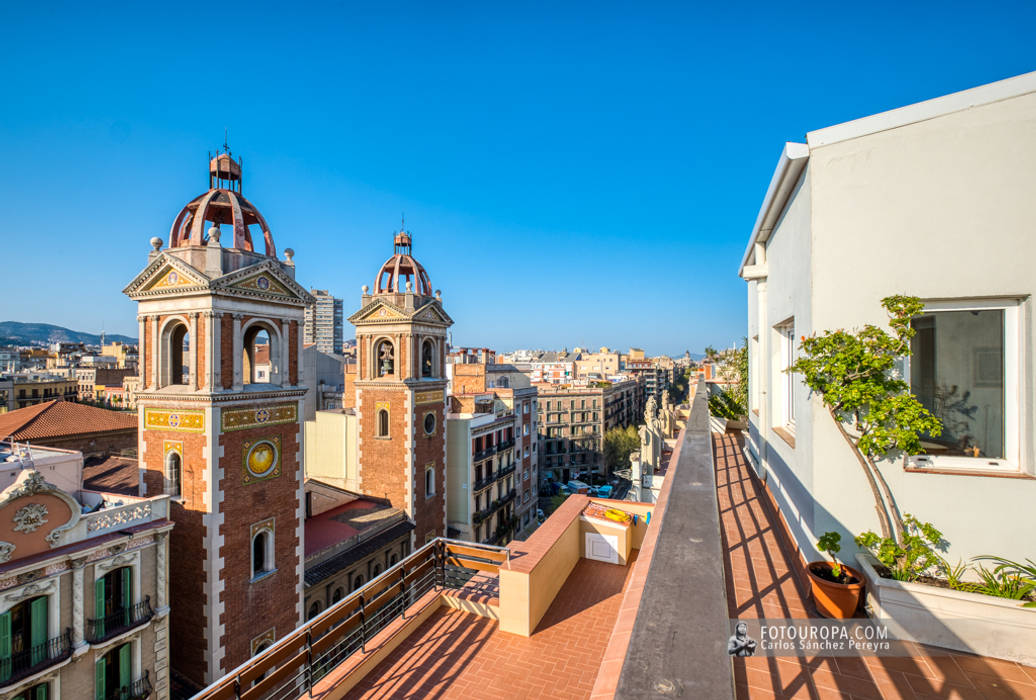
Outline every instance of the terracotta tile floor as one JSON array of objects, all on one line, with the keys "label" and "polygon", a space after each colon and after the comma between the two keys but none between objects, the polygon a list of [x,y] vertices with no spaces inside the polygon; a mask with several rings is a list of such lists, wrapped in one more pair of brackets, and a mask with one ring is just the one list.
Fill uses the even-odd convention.
[{"label": "terracotta tile floor", "polygon": [[626,567],[581,559],[564,584],[531,638],[499,632],[495,621],[445,607],[436,612],[385,660],[369,673],[348,697],[353,698],[536,698],[588,699],[620,606],[623,591],[637,551]]},{"label": "terracotta tile floor", "polygon": [[[1036,698],[1036,669],[1014,663],[915,645],[917,655],[910,657],[813,657],[809,658],[775,657],[734,658],[734,676],[738,698],[901,698],[911,700],[925,698]],[[713,434],[713,443],[727,576],[728,604],[731,617],[817,617],[815,609],[793,573],[801,564],[760,482],[753,477],[741,451],[740,436]]]}]

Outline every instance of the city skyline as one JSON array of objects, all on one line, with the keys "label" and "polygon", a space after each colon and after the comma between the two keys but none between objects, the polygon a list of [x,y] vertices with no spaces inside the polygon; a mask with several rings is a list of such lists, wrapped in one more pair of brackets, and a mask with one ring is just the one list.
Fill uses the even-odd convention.
[{"label": "city skyline", "polygon": [[[230,147],[245,160],[244,194],[265,214],[280,248],[295,248],[299,284],[331,291],[355,311],[370,271],[391,254],[391,236],[404,212],[416,251],[455,317],[455,344],[511,349],[635,344],[656,355],[727,346],[742,339],[745,295],[728,260],[739,259],[776,152],[803,132],[1025,72],[1033,67],[1026,29],[1036,10],[1021,4],[966,17],[943,6],[896,8],[897,23],[886,23],[881,12],[851,18],[855,33],[845,36],[846,15],[806,21],[758,6],[749,17],[704,10],[596,8],[592,16],[573,7],[545,17],[459,9],[436,13],[417,6],[403,18],[361,10],[327,10],[318,21],[238,12],[229,5],[205,10],[216,35],[233,36],[233,51],[214,51],[212,31],[184,35],[164,9],[118,16],[74,7],[48,18],[37,8],[8,7],[2,13],[11,84],[0,123],[0,203],[8,213],[2,231],[7,255],[20,262],[7,269],[6,288],[35,290],[0,303],[0,318],[135,336],[136,316],[120,291],[155,234],[166,241],[175,212],[205,189],[205,157],[229,135]],[[807,34],[824,61],[772,51],[772,36]],[[42,22],[60,43],[37,40]]]}]

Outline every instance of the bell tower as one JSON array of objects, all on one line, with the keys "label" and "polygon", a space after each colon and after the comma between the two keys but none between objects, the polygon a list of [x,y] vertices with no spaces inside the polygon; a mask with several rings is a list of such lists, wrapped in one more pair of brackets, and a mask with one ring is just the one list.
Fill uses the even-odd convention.
[{"label": "bell tower", "polygon": [[412,546],[419,547],[434,536],[445,535],[446,508],[445,449],[446,380],[445,371],[446,334],[453,321],[442,308],[441,292],[433,292],[428,274],[411,254],[412,242],[410,233],[402,229],[394,237],[394,255],[380,268],[372,290],[364,285],[360,309],[348,319],[356,328],[358,369],[355,384],[355,407],[358,423],[358,489],[365,494],[388,499],[394,506],[404,510],[415,524]]},{"label": "bell tower", "polygon": [[[175,527],[171,533],[170,636],[172,670],[182,684],[203,687],[251,657],[259,648],[292,631],[302,621],[304,511],[302,441],[302,330],[304,307],[313,299],[295,280],[293,251],[285,249],[285,260],[278,260],[271,232],[259,211],[242,195],[242,164],[226,149],[209,160],[209,190],[187,204],[173,222],[167,249],[154,237],[147,265],[123,292],[138,303],[140,371],[138,450],[142,490],[146,495],[169,494]],[[253,242],[253,234],[261,238],[261,250]]]}]

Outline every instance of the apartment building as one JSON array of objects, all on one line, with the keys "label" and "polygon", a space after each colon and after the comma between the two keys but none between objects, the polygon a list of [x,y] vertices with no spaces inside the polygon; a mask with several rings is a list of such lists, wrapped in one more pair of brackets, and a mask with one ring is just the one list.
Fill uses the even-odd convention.
[{"label": "apartment building", "polygon": [[173,526],[168,517],[169,496],[138,498],[134,494],[90,491],[81,488],[82,455],[77,452],[0,442],[0,558],[0,697],[48,700],[63,698],[118,698],[122,700],[169,697],[168,620],[168,534]]},{"label": "apartment building", "polygon": [[620,353],[602,346],[597,352],[593,353],[578,350],[579,358],[576,362],[576,375],[580,378],[593,378],[602,379],[620,374],[621,366]]},{"label": "apartment building", "polygon": [[662,395],[668,391],[673,382],[675,373],[673,359],[665,357],[658,358],[636,359],[627,360],[624,371],[643,383],[645,397],[653,397],[660,406],[662,401]]},{"label": "apartment building", "polygon": [[606,477],[603,450],[603,440],[605,432],[615,427],[625,427],[636,423],[642,414],[644,402],[642,385],[635,380],[628,379],[612,382],[594,382],[581,386],[573,384],[564,385],[538,384],[538,417],[541,479],[565,482],[577,478]]},{"label": "apartment building", "polygon": [[880,300],[895,293],[920,297],[925,312],[914,320],[913,352],[900,369],[912,392],[943,424],[942,435],[923,438],[925,454],[897,456],[878,465],[902,512],[936,524],[949,544],[945,557],[951,562],[991,553],[1019,561],[1031,556],[1030,515],[1036,496],[1036,433],[1033,301],[1036,285],[1026,261],[1036,254],[1032,225],[1036,210],[1031,181],[1036,165],[1036,72],[808,133],[805,142],[785,144],[749,240],[739,273],[747,281],[750,394],[748,454],[772,490],[801,550],[812,560],[817,536],[829,530],[842,533],[843,556],[852,557],[853,534],[879,528],[870,487],[830,415],[797,376],[784,371],[800,353],[800,338],[828,330],[888,325]]},{"label": "apartment building", "polygon": [[103,401],[115,389],[122,390],[125,377],[136,376],[136,370],[129,368],[118,369],[89,367],[78,367],[73,370],[77,383],[77,398],[81,401]]},{"label": "apartment building", "polygon": [[315,344],[320,352],[331,354],[341,354],[343,349],[343,300],[332,295],[326,290],[311,289],[310,292],[314,299],[313,303],[306,307],[304,319],[304,344]]},{"label": "apartment building", "polygon": [[447,417],[447,524],[461,537],[490,544],[504,544],[534,524],[538,490],[537,389],[531,385],[526,376],[511,365],[467,363],[448,365],[450,384],[450,412]]},{"label": "apartment building", "polygon": [[579,354],[564,349],[559,352],[551,351],[538,353],[530,361],[530,377],[533,383],[565,384],[574,380],[578,377],[576,362],[580,359]]},{"label": "apartment building", "polygon": [[8,411],[23,408],[52,400],[75,401],[78,394],[78,381],[74,378],[55,373],[33,372],[18,372],[10,376],[12,383],[11,391],[8,401]]}]

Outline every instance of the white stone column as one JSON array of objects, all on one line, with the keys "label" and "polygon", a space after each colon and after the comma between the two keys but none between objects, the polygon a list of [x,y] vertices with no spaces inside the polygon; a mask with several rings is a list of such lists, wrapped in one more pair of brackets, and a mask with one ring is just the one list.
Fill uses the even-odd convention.
[{"label": "white stone column", "polygon": [[153,389],[158,389],[160,385],[160,365],[162,358],[159,345],[159,315],[150,316],[152,329],[151,348],[151,374],[149,386]]},{"label": "white stone column", "polygon": [[192,390],[197,391],[200,386],[199,378],[197,369],[198,365],[199,344],[198,341],[198,312],[191,312],[189,316],[190,320],[190,351],[189,355],[191,364],[189,374]]},{"label": "white stone column", "polygon": [[242,337],[242,322],[243,314],[235,313],[233,316],[233,341],[231,350],[233,359],[233,389],[239,391],[243,388],[242,348],[243,348]]},{"label": "white stone column", "polygon": [[168,585],[168,560],[167,556],[168,542],[168,533],[160,533],[156,537],[156,614],[163,615],[169,610],[167,593]]},{"label": "white stone column", "polygon": [[85,651],[86,644],[85,637],[84,572],[86,558],[72,559],[72,598],[73,650],[76,655]]},{"label": "white stone column", "polygon": [[153,350],[147,343],[145,325],[146,316],[142,315],[137,315],[138,325],[138,365],[137,372],[139,381],[138,388],[146,388],[148,380],[144,373],[145,361],[146,354]]}]

